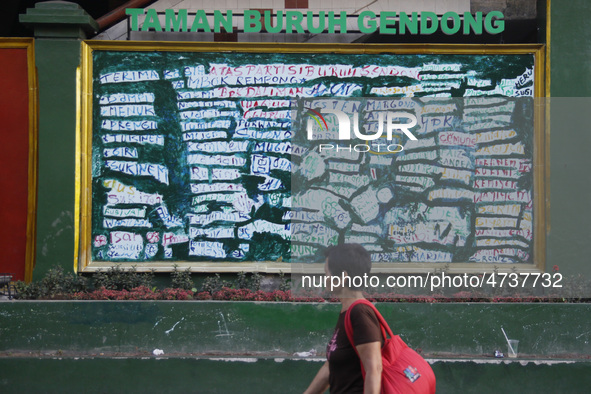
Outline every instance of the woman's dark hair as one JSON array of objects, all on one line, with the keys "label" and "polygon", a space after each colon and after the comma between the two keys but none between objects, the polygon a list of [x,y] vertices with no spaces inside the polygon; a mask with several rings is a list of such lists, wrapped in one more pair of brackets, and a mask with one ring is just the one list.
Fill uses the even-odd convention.
[{"label": "woman's dark hair", "polygon": [[324,254],[328,262],[328,269],[331,275],[340,276],[345,271],[352,277],[359,276],[361,277],[365,274],[369,274],[371,267],[371,257],[365,248],[359,244],[341,244],[329,247],[325,250]]}]

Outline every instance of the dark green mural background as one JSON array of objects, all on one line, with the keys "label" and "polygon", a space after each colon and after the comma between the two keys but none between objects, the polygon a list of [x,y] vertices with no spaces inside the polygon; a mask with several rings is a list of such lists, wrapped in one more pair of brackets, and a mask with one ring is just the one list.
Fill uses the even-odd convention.
[{"label": "dark green mural background", "polygon": [[[213,87],[193,89],[174,87],[175,81],[187,81],[185,68],[202,66],[207,75],[215,64],[236,67],[248,65],[261,66],[258,72],[261,77],[265,75],[265,66],[282,65],[300,67],[309,65],[350,66],[354,67],[393,66],[422,69],[420,78],[412,78],[403,74],[382,76],[340,76],[338,70],[321,77],[291,79],[289,83],[267,84],[244,78],[245,85],[236,84],[231,87],[255,86],[307,89],[307,94],[316,97],[378,97],[372,89],[376,87],[406,87],[436,81],[439,74],[457,75],[462,82],[446,91],[454,97],[462,97],[469,88],[465,74],[470,71],[470,77],[491,80],[490,88],[477,88],[483,91],[497,87],[503,79],[515,79],[534,67],[534,55],[455,55],[339,54],[317,53],[302,54],[288,53],[233,53],[106,51],[94,50],[93,57],[93,175],[92,218],[93,260],[132,261],[159,261],[166,259],[173,261],[290,261],[289,239],[271,231],[255,232],[246,237],[240,235],[236,223],[220,220],[205,225],[200,228],[229,228],[235,233],[233,238],[215,240],[225,251],[203,256],[191,255],[192,239],[164,247],[152,246],[152,253],[137,250],[127,257],[110,252],[111,232],[134,232],[146,240],[153,238],[155,246],[162,241],[165,232],[183,236],[190,233],[189,218],[192,203],[190,167],[187,163],[188,153],[183,138],[182,121],[177,103],[182,101],[179,92],[197,92],[206,96],[195,100],[204,102],[222,100],[236,102],[236,108],[216,108],[220,116],[196,122],[228,121],[227,136],[213,141],[235,141],[233,134],[245,112],[239,100],[289,99],[294,97],[208,97],[206,93],[216,87],[229,85],[223,80]],[[239,226],[263,220],[290,228],[286,216],[289,207],[269,203],[271,192],[260,191],[260,186],[266,179],[247,172],[252,165],[253,147],[258,142],[277,142],[271,139],[257,138],[255,142],[250,142],[247,151],[232,154],[244,159],[246,164],[240,169],[241,177],[228,182],[244,188],[250,199],[262,201],[262,205],[251,210]],[[115,171],[104,165],[103,148],[137,148],[137,162],[163,166],[168,169],[168,185],[149,176],[138,176]],[[101,115],[101,98],[117,93],[141,94],[154,93],[154,116],[111,117]],[[138,132],[115,131],[101,129],[101,122],[107,119],[118,121],[139,121],[149,119],[158,122],[157,128],[141,131],[141,135],[164,135],[164,145],[104,142],[105,134],[138,134]],[[170,217],[184,221],[181,226],[167,228],[158,204],[118,204],[108,200],[109,190],[104,181],[113,179],[136,190],[153,195],[160,195]],[[105,226],[103,210],[108,205],[112,207],[146,209],[146,218],[150,227]],[[110,73],[154,70],[158,75],[158,80],[110,83],[101,83],[101,77]],[[290,118],[276,119],[266,127],[264,118],[250,118],[246,127],[258,133],[276,130],[291,130]],[[273,170],[269,175],[281,181],[281,188],[273,191],[288,199],[291,194],[289,172]],[[230,203],[212,200],[206,203],[209,212],[232,208]],[[461,65],[456,69],[437,70],[437,65],[445,64]],[[211,237],[201,235],[195,238],[196,242],[214,242]],[[273,153],[270,157],[291,158],[287,152]],[[420,68],[430,64],[435,65],[436,70],[425,70]],[[532,81],[519,88],[533,89]],[[508,89],[505,95],[512,96],[519,93]],[[387,97],[402,97],[402,93],[394,93]],[[420,97],[429,92],[415,92],[415,96]],[[168,79],[177,70],[177,78]],[[216,131],[215,127],[198,130]],[[419,80],[427,75],[431,78],[426,81]],[[289,110],[285,107],[270,110]],[[349,90],[357,84],[360,88]],[[252,109],[267,109],[256,106]]]}]

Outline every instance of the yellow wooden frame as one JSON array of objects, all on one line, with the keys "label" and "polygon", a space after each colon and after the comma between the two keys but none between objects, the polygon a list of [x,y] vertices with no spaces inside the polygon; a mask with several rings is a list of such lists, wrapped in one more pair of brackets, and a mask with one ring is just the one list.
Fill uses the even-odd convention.
[{"label": "yellow wooden frame", "polygon": [[27,212],[26,239],[25,264],[25,282],[31,282],[35,264],[36,244],[36,222],[37,200],[37,180],[38,174],[37,170],[38,144],[38,93],[37,76],[35,58],[34,39],[30,38],[0,38],[0,49],[26,49],[27,57],[27,64],[28,86],[29,91],[28,100],[29,121],[28,136],[29,141],[28,164],[28,189]]},{"label": "yellow wooden frame", "polygon": [[[91,190],[92,90],[93,50],[148,52],[158,51],[175,52],[240,52],[368,54],[390,53],[401,54],[451,54],[474,55],[489,54],[493,55],[534,54],[534,97],[544,97],[546,84],[544,58],[545,46],[540,44],[485,45],[443,44],[323,44],[265,43],[170,42],[130,41],[86,41],[82,45],[82,61],[78,76],[78,134],[76,150],[77,163],[76,172],[76,202],[75,231],[75,268],[82,272],[94,272],[118,265],[124,268],[134,267],[139,271],[171,272],[175,263],[181,271],[190,267],[192,272],[258,272],[269,273],[290,272],[323,273],[322,264],[296,264],[276,262],[197,262],[165,261],[144,263],[116,262],[91,262]],[[545,227],[546,193],[545,164],[546,156],[543,112],[536,105],[534,147],[534,246],[534,264],[511,264],[498,266],[488,263],[450,263],[447,273],[484,272],[508,272],[515,268],[521,272],[543,272],[545,267]],[[432,263],[376,263],[372,269],[373,273],[411,273],[432,272],[437,266]]]}]

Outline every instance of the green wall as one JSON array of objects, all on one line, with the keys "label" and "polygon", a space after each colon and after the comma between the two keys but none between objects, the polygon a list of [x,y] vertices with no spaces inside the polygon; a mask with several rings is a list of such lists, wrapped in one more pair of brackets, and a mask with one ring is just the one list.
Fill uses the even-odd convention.
[{"label": "green wall", "polygon": [[35,43],[36,58],[39,80],[39,151],[38,164],[37,254],[33,280],[37,280],[43,277],[49,268],[55,265],[62,265],[67,272],[72,270],[74,258],[73,252],[74,240],[74,198],[75,160],[76,82],[75,77],[80,58],[79,53],[80,41],[70,39],[37,39]]},{"label": "green wall", "polygon": [[591,47],[589,43],[591,39],[591,25],[588,20],[591,15],[591,2],[584,0],[551,0],[551,92],[551,97],[591,97]]},{"label": "green wall", "polygon": [[[323,362],[324,350],[338,316],[340,304],[289,303],[158,301],[34,302],[20,301],[4,304],[0,316],[0,392],[5,393],[41,392],[54,393],[100,393],[109,392],[142,393],[301,393]],[[437,378],[438,393],[586,393],[591,383],[591,336],[588,323],[591,307],[587,304],[428,304],[378,303],[378,307],[394,330],[410,345],[421,350],[432,366]],[[507,353],[500,326],[512,337],[520,340],[518,360],[493,358],[495,348]],[[317,349],[317,356],[301,359],[293,354]],[[154,349],[162,349],[165,354],[157,358],[151,354]]]},{"label": "green wall", "polygon": [[76,69],[80,63],[80,40],[86,38],[86,32],[91,32],[98,27],[95,21],[80,7],[75,3],[49,1],[35,4],[35,8],[29,8],[26,13],[20,15],[20,22],[33,29],[35,37],[35,55],[38,78],[39,116],[38,149],[38,175],[37,238],[35,266],[32,280],[39,280],[52,266],[59,265],[68,271],[72,271],[74,259],[75,172],[76,116]]},{"label": "green wall", "polygon": [[591,103],[591,25],[588,20],[591,15],[591,2],[584,0],[551,0],[551,39],[550,44],[551,88],[550,158],[550,196],[550,228],[547,239],[547,268],[557,264],[563,274],[581,274],[587,278],[591,278],[591,267],[589,260],[591,249],[589,226],[591,218],[591,180],[588,175],[591,164],[591,156],[586,152],[591,143],[587,116]]},{"label": "green wall", "polygon": [[[289,303],[202,301],[20,301],[4,304],[0,319],[0,353],[65,354],[71,355],[124,354],[150,355],[155,348],[163,349],[166,354],[187,354],[254,355],[284,357],[313,349],[322,355],[338,317],[340,303]],[[378,303],[377,306],[393,330],[414,348],[421,349],[426,356],[440,358],[450,357],[491,358],[495,350],[508,351],[501,327],[513,338],[520,340],[519,353],[530,359],[558,358],[583,358],[591,354],[591,334],[589,327],[591,304],[495,303],[422,304],[410,303]]]},{"label": "green wall", "polygon": [[[127,358],[109,359],[97,357],[75,359],[41,358],[30,359],[0,358],[0,391],[7,393],[127,393],[158,394],[195,393],[286,394],[303,392],[321,365],[321,361],[262,359],[255,360],[239,359],[150,358],[140,359]],[[481,394],[496,393],[543,394],[567,393],[572,394],[587,393],[591,383],[591,366],[587,363],[530,363],[508,362],[492,363],[467,361],[449,362],[438,361],[431,363],[437,380],[437,394],[477,393]]]}]

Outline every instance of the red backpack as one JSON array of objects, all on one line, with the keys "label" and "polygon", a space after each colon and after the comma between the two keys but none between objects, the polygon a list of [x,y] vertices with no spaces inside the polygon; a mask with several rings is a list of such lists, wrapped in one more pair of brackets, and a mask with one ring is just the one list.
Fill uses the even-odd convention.
[{"label": "red backpack", "polygon": [[[382,372],[381,393],[386,394],[435,394],[436,381],[435,376],[430,366],[423,357],[407,346],[405,342],[397,335],[393,335],[392,331],[382,316],[372,303],[365,299],[355,301],[348,309],[345,318],[345,327],[347,336],[354,349],[357,352],[353,339],[353,331],[350,313],[353,307],[358,304],[365,304],[371,307],[374,311],[379,321],[384,339],[384,344],[382,348]],[[361,363],[362,374],[365,379],[365,371]],[[389,338],[385,335],[388,334]]]}]

